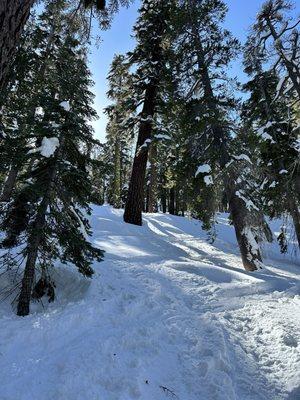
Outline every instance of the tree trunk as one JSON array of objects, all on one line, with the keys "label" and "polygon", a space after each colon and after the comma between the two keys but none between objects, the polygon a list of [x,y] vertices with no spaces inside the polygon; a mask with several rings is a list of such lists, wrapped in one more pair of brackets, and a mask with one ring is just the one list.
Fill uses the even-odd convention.
[{"label": "tree trunk", "polygon": [[0,94],[3,94],[8,81],[9,80],[10,68],[13,62],[19,39],[29,15],[31,7],[35,0],[1,0],[0,3]]},{"label": "tree trunk", "polygon": [[149,185],[147,182],[146,189],[146,200],[145,198],[146,202],[145,200],[144,212],[149,213],[149,202],[150,192]]},{"label": "tree trunk", "polygon": [[127,200],[125,205],[124,220],[125,222],[137,225],[142,225],[142,214],[144,195],[144,185],[148,155],[149,143],[150,145],[152,134],[152,119],[154,115],[155,109],[157,86],[158,83],[151,82],[148,86],[146,90],[144,103],[142,113],[142,118],[140,124],[138,138],[129,187]]},{"label": "tree trunk", "polygon": [[169,196],[169,214],[174,215],[175,215],[175,189],[173,186],[171,189],[170,187]]},{"label": "tree trunk", "polygon": [[161,204],[162,212],[165,214],[167,211],[167,202],[166,189],[163,187],[161,190]]},{"label": "tree trunk", "polygon": [[298,205],[294,200],[294,199],[290,197],[288,200],[289,206],[289,210],[293,221],[295,232],[299,246],[300,248],[300,213]]},{"label": "tree trunk", "polygon": [[150,148],[149,155],[149,159],[151,164],[150,173],[150,181],[148,187],[148,205],[147,210],[149,213],[153,213],[157,212],[157,167],[156,163],[157,153],[157,149],[156,144],[153,143]]},{"label": "tree trunk", "polygon": [[152,37],[149,58],[145,59],[140,59],[143,63],[148,62],[150,69],[146,77],[148,82],[143,88],[144,96],[143,108],[141,114],[135,157],[134,158],[127,199],[125,207],[124,218],[125,222],[137,225],[142,225],[142,212],[144,196],[144,184],[149,146],[151,142],[153,126],[153,120],[157,103],[157,94],[161,77],[160,67],[162,60],[162,47],[163,33],[167,26],[167,22],[165,18],[164,3],[162,0],[158,5],[162,12],[162,14],[156,18],[154,32],[149,33]]},{"label": "tree trunk", "polygon": [[0,198],[0,202],[7,202],[10,200],[13,189],[14,188],[18,173],[18,169],[16,167],[12,166],[5,181],[3,185],[3,189]]},{"label": "tree trunk", "polygon": [[120,154],[121,156],[120,144],[118,138],[116,138],[115,140],[115,144],[114,165],[114,174],[113,195],[113,205],[116,209],[121,207],[121,165]]},{"label": "tree trunk", "polygon": [[254,235],[251,229],[251,225],[249,220],[249,212],[244,201],[237,196],[234,191],[234,186],[231,190],[230,185],[228,181],[226,191],[229,204],[230,213],[233,223],[244,267],[248,271],[254,271],[258,269],[258,267],[262,261],[262,259],[257,239]]},{"label": "tree trunk", "polygon": [[23,277],[21,290],[18,301],[17,312],[17,316],[25,316],[29,314],[30,310],[30,303],[32,290],[35,274],[35,267],[38,254],[38,251],[42,236],[42,234],[45,222],[45,215],[49,202],[49,194],[45,196],[41,204],[35,221],[32,228],[32,234],[29,240],[27,260],[26,263]]}]

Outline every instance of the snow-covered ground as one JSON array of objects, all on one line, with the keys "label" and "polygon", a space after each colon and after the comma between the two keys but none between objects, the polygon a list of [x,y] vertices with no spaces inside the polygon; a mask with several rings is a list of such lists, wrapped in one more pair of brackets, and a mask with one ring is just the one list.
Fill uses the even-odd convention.
[{"label": "snow-covered ground", "polygon": [[[282,256],[274,243],[266,248],[266,268],[255,273],[247,273],[242,268],[232,228],[224,215],[219,217],[218,238],[214,244],[209,244],[199,222],[185,218],[159,214],[145,214],[143,228],[122,223],[122,211],[103,206],[93,208],[92,224],[94,231],[93,242],[106,251],[105,261],[94,266],[96,272],[92,280],[85,279],[71,269],[58,268],[56,273],[58,300],[43,310],[39,305],[34,305],[32,315],[23,319],[13,315],[8,302],[0,304],[0,400],[166,400],[170,399],[189,400],[300,400],[300,267],[294,254]],[[279,230],[274,223],[273,230]]]}]

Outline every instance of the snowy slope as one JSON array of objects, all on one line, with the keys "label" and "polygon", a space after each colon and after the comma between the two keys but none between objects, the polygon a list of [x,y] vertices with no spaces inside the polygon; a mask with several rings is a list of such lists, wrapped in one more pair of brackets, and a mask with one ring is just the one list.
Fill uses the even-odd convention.
[{"label": "snowy slope", "polygon": [[[103,206],[94,207],[92,221],[94,231],[93,242],[106,250],[105,261],[94,266],[96,273],[92,280],[84,279],[71,269],[57,269],[58,301],[44,309],[35,304],[35,313],[25,318],[18,318],[11,313],[8,302],[0,304],[0,365],[1,371],[0,400],[162,400],[169,399],[192,400],[300,400],[300,266],[293,255],[282,256],[274,244],[266,248],[267,260],[265,269],[254,273],[246,273],[241,265],[232,228],[224,215],[219,218],[219,236],[214,245],[208,243],[199,223],[185,218],[159,214],[145,215],[143,228],[122,223],[122,211]],[[62,285],[62,271],[68,282]]]}]

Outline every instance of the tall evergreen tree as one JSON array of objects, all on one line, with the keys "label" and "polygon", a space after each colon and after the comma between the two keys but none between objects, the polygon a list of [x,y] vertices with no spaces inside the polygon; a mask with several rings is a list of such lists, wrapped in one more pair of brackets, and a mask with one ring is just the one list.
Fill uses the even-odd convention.
[{"label": "tall evergreen tree", "polygon": [[148,153],[152,138],[153,123],[158,101],[160,86],[162,83],[163,77],[167,70],[166,65],[166,34],[169,27],[170,11],[171,1],[153,0],[144,0],[142,5],[137,23],[134,29],[137,42],[136,47],[130,56],[130,63],[136,66],[136,71],[134,75],[134,88],[138,98],[136,106],[142,105],[142,110],[140,114],[140,119],[136,149],[124,215],[124,221],[130,223],[138,225],[142,225],[142,216],[144,193],[144,188]]},{"label": "tall evergreen tree", "polygon": [[108,197],[109,202],[116,208],[123,206],[123,197],[124,185],[126,185],[128,180],[128,170],[130,162],[130,157],[135,120],[134,115],[134,111],[131,113],[131,106],[133,93],[132,90],[132,78],[129,72],[129,66],[124,56],[116,55],[113,60],[108,77],[109,85],[108,97],[113,103],[105,109],[109,120],[107,127],[106,145],[111,149],[106,155],[106,163],[111,166],[111,172],[109,180]]},{"label": "tall evergreen tree", "polygon": [[[38,70],[31,69],[33,90],[40,95],[34,97],[43,116],[34,120],[31,139],[36,144],[27,153],[27,162],[21,175],[12,201],[4,207],[2,228],[6,234],[1,246],[7,249],[2,260],[8,260],[12,251],[18,251],[25,265],[17,309],[18,316],[28,315],[31,298],[42,287],[49,293],[52,300],[54,288],[51,276],[51,268],[56,260],[73,263],[83,275],[91,276],[93,272],[91,264],[94,259],[101,260],[102,252],[91,245],[88,240],[90,229],[85,213],[89,211],[88,201],[91,185],[88,171],[90,162],[87,149],[93,142],[92,129],[87,122],[95,117],[95,112],[91,107],[93,96],[89,89],[91,82],[90,75],[86,63],[86,50],[80,45],[75,32],[65,25],[65,16],[68,10],[65,0],[61,0],[47,6],[46,10],[38,19],[33,37],[40,63],[49,63],[49,67],[45,73],[42,88]],[[55,45],[51,52],[51,57],[46,59],[48,36],[55,34]],[[52,29],[52,21],[56,21],[54,31]],[[72,81],[68,72],[72,70]],[[33,291],[34,283],[40,277]]]},{"label": "tall evergreen tree", "polygon": [[297,181],[299,172],[297,142],[297,127],[296,116],[291,108],[291,95],[287,93],[279,94],[278,89],[282,83],[275,69],[263,69],[264,64],[268,66],[267,57],[256,45],[254,38],[250,36],[245,51],[245,70],[252,78],[245,86],[245,90],[250,91],[250,98],[244,104],[243,116],[249,130],[254,132],[256,136],[255,144],[260,153],[260,168],[262,172],[262,181],[261,188],[263,197],[265,201],[265,210],[272,216],[280,216],[287,211],[292,217],[298,241],[300,245],[299,194],[297,188]]},{"label": "tall evergreen tree", "polygon": [[[37,0],[2,0],[0,3],[0,101],[5,98],[6,87],[11,78],[11,70],[13,63],[25,25],[28,19],[33,6]],[[74,1],[69,1],[69,5],[73,7],[71,21],[73,17],[80,13],[82,17],[80,26],[83,21],[85,26],[87,26],[86,33],[90,35],[89,23],[86,25],[86,17],[90,20],[94,14],[97,17],[102,27],[107,28],[111,21],[112,17],[118,10],[121,5],[128,5],[130,0],[78,0]],[[47,4],[55,4],[56,0],[43,0]]]},{"label": "tall evergreen tree", "polygon": [[198,133],[192,142],[194,157],[198,154],[200,165],[195,174],[203,177],[209,186],[215,176],[222,175],[223,185],[241,253],[244,266],[247,270],[255,270],[260,265],[261,255],[252,224],[253,216],[250,209],[249,204],[241,194],[240,190],[242,183],[239,183],[239,169],[235,168],[233,154],[232,139],[234,135],[234,122],[231,117],[236,109],[236,104],[228,86],[229,80],[226,75],[225,69],[236,55],[239,48],[237,40],[226,30],[222,28],[227,9],[222,0],[206,1],[187,0],[182,2],[178,16],[179,33],[177,41],[177,47],[181,53],[180,66],[185,84],[189,82],[192,87],[188,94],[190,98],[190,105],[194,112],[194,118],[198,123]]},{"label": "tall evergreen tree", "polygon": [[292,18],[290,12],[294,7],[293,2],[286,0],[268,0],[263,5],[260,11],[257,15],[256,21],[253,26],[253,37],[257,49],[269,58],[267,62],[273,61],[273,68],[282,73],[282,78],[278,87],[279,93],[284,88],[285,93],[291,93],[294,91],[297,93],[298,101],[300,101],[300,53],[299,38],[300,32],[299,30],[300,18]]}]

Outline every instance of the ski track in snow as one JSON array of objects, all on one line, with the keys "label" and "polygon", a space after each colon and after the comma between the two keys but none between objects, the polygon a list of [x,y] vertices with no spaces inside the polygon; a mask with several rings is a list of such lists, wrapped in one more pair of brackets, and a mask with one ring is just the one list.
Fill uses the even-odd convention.
[{"label": "ski track in snow", "polygon": [[191,400],[300,400],[300,293],[299,266],[291,255],[281,256],[273,244],[264,250],[268,256],[265,269],[252,273],[243,271],[232,229],[224,215],[219,218],[219,237],[213,245],[208,243],[199,223],[185,218],[159,214],[145,214],[143,228],[122,223],[122,211],[103,206],[93,208],[92,222],[94,233],[93,242],[106,251],[105,261],[94,266],[96,272],[92,281],[81,277],[73,269],[64,267],[63,272],[67,283],[62,284],[62,271],[58,267],[56,276],[58,297],[57,301],[44,309],[35,304],[30,317],[20,318],[13,315],[8,302],[0,305],[0,361],[1,373],[0,400],[163,400],[168,399]]}]

